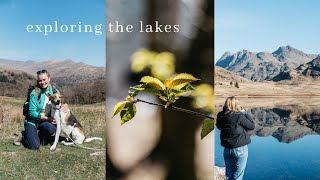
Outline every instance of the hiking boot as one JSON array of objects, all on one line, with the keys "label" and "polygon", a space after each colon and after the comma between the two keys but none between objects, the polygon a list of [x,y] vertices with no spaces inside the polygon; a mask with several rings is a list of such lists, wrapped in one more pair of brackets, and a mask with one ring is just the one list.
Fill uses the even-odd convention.
[{"label": "hiking boot", "polygon": [[49,138],[48,137],[39,135],[40,143],[40,144],[44,146],[44,145],[48,145],[49,143]]},{"label": "hiking boot", "polygon": [[21,145],[21,142],[23,137],[21,133],[18,135],[19,134],[14,134],[15,137],[13,143],[14,145],[19,146]]}]

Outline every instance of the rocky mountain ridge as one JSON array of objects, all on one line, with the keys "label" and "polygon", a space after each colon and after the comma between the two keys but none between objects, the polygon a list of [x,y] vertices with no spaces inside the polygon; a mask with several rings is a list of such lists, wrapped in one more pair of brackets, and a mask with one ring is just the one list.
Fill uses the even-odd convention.
[{"label": "rocky mountain ridge", "polygon": [[281,72],[276,76],[272,79],[273,81],[290,80],[296,80],[300,81],[302,80],[307,81],[313,79],[318,79],[318,78],[320,75],[320,58],[319,56],[308,63],[302,64],[296,68],[285,72]]},{"label": "rocky mountain ridge", "polygon": [[285,46],[277,48],[277,50],[271,53],[267,52],[251,52],[247,50],[243,50],[233,54],[231,52],[227,52],[223,54],[216,64],[216,66],[219,66],[237,74],[245,78],[255,81],[271,80],[282,72],[286,72],[290,70],[298,67],[302,64],[305,64],[311,61],[317,57],[317,55],[311,54],[307,54],[290,46]]}]

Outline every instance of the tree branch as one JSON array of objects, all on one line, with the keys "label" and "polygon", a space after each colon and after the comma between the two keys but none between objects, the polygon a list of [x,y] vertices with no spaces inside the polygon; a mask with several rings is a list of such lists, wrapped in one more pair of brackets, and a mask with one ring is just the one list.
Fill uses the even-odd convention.
[{"label": "tree branch", "polygon": [[[214,120],[214,118],[210,116],[208,116],[202,113],[193,111],[191,110],[181,108],[177,107],[176,107],[172,105],[173,106],[169,106],[170,109],[171,107],[171,109],[180,111],[185,112],[187,113],[196,115],[208,118],[212,120]],[[161,107],[165,107],[165,105],[151,102],[145,101],[146,100],[137,99],[136,102],[141,102],[146,103],[152,105],[160,106]]]}]

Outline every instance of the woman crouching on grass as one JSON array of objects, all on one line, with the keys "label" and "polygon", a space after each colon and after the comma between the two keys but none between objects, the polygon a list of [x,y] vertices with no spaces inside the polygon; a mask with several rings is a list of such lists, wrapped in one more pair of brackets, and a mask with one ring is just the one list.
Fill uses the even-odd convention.
[{"label": "woman crouching on grass", "polygon": [[255,125],[252,119],[239,104],[238,100],[233,96],[227,98],[223,107],[223,111],[219,112],[217,116],[217,127],[220,131],[220,136],[221,144],[224,148],[224,157],[226,168],[226,180],[241,180],[243,177],[245,169],[248,156],[248,145],[251,141],[248,131],[254,129]]},{"label": "woman crouching on grass", "polygon": [[[40,148],[40,144],[45,145],[49,143],[54,140],[54,135],[56,131],[56,126],[54,118],[50,116],[50,106],[47,105],[50,104],[49,97],[54,93],[59,93],[59,91],[53,87],[50,83],[50,76],[49,71],[43,70],[37,72],[37,84],[35,88],[30,93],[29,109],[28,114],[25,119],[24,126],[25,129],[23,133],[17,137],[14,142],[15,145],[20,145],[21,143],[26,147],[33,150],[37,150]],[[65,111],[66,106],[63,110]]]}]

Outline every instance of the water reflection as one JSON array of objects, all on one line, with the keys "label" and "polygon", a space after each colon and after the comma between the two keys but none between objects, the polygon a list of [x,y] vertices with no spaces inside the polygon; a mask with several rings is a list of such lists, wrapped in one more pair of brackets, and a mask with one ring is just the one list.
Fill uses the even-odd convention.
[{"label": "water reflection", "polygon": [[273,108],[273,109],[254,108],[247,111],[254,120],[256,125],[255,130],[251,131],[251,135],[256,135],[261,137],[272,136],[280,142],[291,143],[291,142],[308,135],[316,134],[316,132],[319,132],[319,117],[313,114],[320,114],[317,112],[312,112],[311,114],[307,113],[300,114],[296,116],[291,114],[295,113],[288,109]]},{"label": "water reflection", "polygon": [[[255,129],[249,133],[253,136],[266,137],[271,136],[275,138],[280,142],[286,143],[290,143],[307,135],[311,135],[320,134],[320,103],[319,98],[239,98],[240,104],[245,107],[247,111],[255,121]],[[216,112],[221,111],[225,98],[216,98]]]},{"label": "water reflection", "polygon": [[[240,103],[254,119],[256,128],[251,133],[251,138],[252,142],[249,145],[249,155],[245,174],[243,178],[248,180],[255,179],[295,179],[299,180],[304,179],[320,179],[320,160],[318,154],[320,147],[319,143],[320,139],[319,133],[320,129],[320,98],[239,98]],[[215,165],[224,167],[223,152],[223,148],[220,144],[220,131],[215,128]],[[219,98],[215,98],[216,113],[222,110],[222,106],[226,98]]]}]

